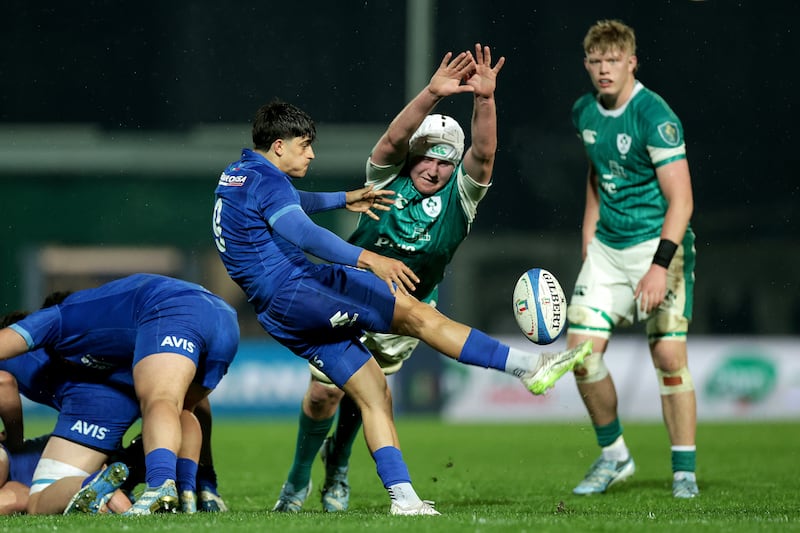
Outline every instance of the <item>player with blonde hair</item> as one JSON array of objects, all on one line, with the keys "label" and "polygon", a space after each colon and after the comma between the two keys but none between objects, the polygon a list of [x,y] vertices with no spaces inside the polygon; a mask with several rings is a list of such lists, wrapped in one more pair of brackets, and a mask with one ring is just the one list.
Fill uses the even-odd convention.
[{"label": "player with blonde hair", "polygon": [[664,418],[670,440],[674,498],[693,498],[699,493],[695,475],[696,451],[696,399],[688,362],[686,338],[692,312],[695,256],[694,235],[690,223],[694,203],[682,123],[664,100],[637,80],[636,38],[633,29],[618,20],[602,20],[591,26],[584,39],[584,64],[595,90],[579,98],[572,108],[573,123],[587,153],[589,165],[582,233],[582,255],[584,260],[568,307],[568,348],[592,339],[595,351],[574,369],[578,389],[591,418],[602,453],[573,492],[579,494],[601,493],[634,474],[635,464],[625,441],[617,411],[618,399],[613,380],[603,360],[607,345],[615,328],[645,319],[650,351],[658,382]]}]

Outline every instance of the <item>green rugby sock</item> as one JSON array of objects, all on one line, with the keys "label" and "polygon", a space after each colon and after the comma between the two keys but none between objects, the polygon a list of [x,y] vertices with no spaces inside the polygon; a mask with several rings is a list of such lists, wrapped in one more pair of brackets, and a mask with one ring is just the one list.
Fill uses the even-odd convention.
[{"label": "green rugby sock", "polygon": [[598,443],[602,447],[606,447],[614,443],[622,434],[623,430],[620,422],[617,417],[614,421],[607,425],[601,426],[593,426],[595,431]]},{"label": "green rugby sock", "polygon": [[334,417],[318,421],[311,419],[301,409],[294,460],[287,479],[298,491],[308,485],[313,464],[323,442],[332,426]]},{"label": "green rugby sock", "polygon": [[672,472],[695,472],[696,466],[696,448],[689,446],[673,446],[671,452]]}]

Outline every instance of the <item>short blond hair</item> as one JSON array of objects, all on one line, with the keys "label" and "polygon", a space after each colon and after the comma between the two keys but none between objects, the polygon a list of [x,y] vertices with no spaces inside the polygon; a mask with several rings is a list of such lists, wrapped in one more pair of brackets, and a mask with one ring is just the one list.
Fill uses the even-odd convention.
[{"label": "short blond hair", "polygon": [[587,54],[594,52],[603,54],[613,50],[618,50],[622,52],[627,52],[632,55],[636,55],[636,39],[634,30],[623,22],[618,20],[600,20],[590,27],[583,41],[584,52]]}]

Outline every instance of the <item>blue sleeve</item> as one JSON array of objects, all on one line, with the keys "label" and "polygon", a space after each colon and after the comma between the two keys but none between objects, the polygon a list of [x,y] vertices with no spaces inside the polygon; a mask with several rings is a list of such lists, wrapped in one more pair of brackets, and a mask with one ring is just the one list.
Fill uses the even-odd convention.
[{"label": "blue sleeve", "polygon": [[30,333],[16,323],[9,326],[7,326],[21,336],[25,341],[29,350],[33,349],[35,347],[35,343]]},{"label": "blue sleeve", "polygon": [[59,340],[61,329],[61,306],[57,305],[35,311],[19,321],[8,327],[22,336],[30,350],[40,346],[49,345]]},{"label": "blue sleeve", "polygon": [[348,243],[332,232],[315,224],[302,209],[295,208],[293,209],[284,209],[270,220],[270,224],[279,235],[308,253],[329,262],[355,266],[363,249]]},{"label": "blue sleeve", "polygon": [[343,208],[346,202],[345,196],[346,192],[310,192],[298,190],[301,206],[308,215],[329,210]]}]

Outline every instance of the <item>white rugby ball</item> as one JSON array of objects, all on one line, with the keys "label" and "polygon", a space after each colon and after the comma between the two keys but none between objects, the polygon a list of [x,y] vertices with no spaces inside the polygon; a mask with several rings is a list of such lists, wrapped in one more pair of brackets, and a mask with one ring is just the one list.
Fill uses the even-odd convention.
[{"label": "white rugby ball", "polygon": [[536,344],[545,345],[554,342],[561,334],[566,322],[567,304],[563,289],[555,276],[547,270],[539,268],[533,268],[524,273],[518,280],[514,289],[513,297],[514,315],[518,325],[527,338]]}]

